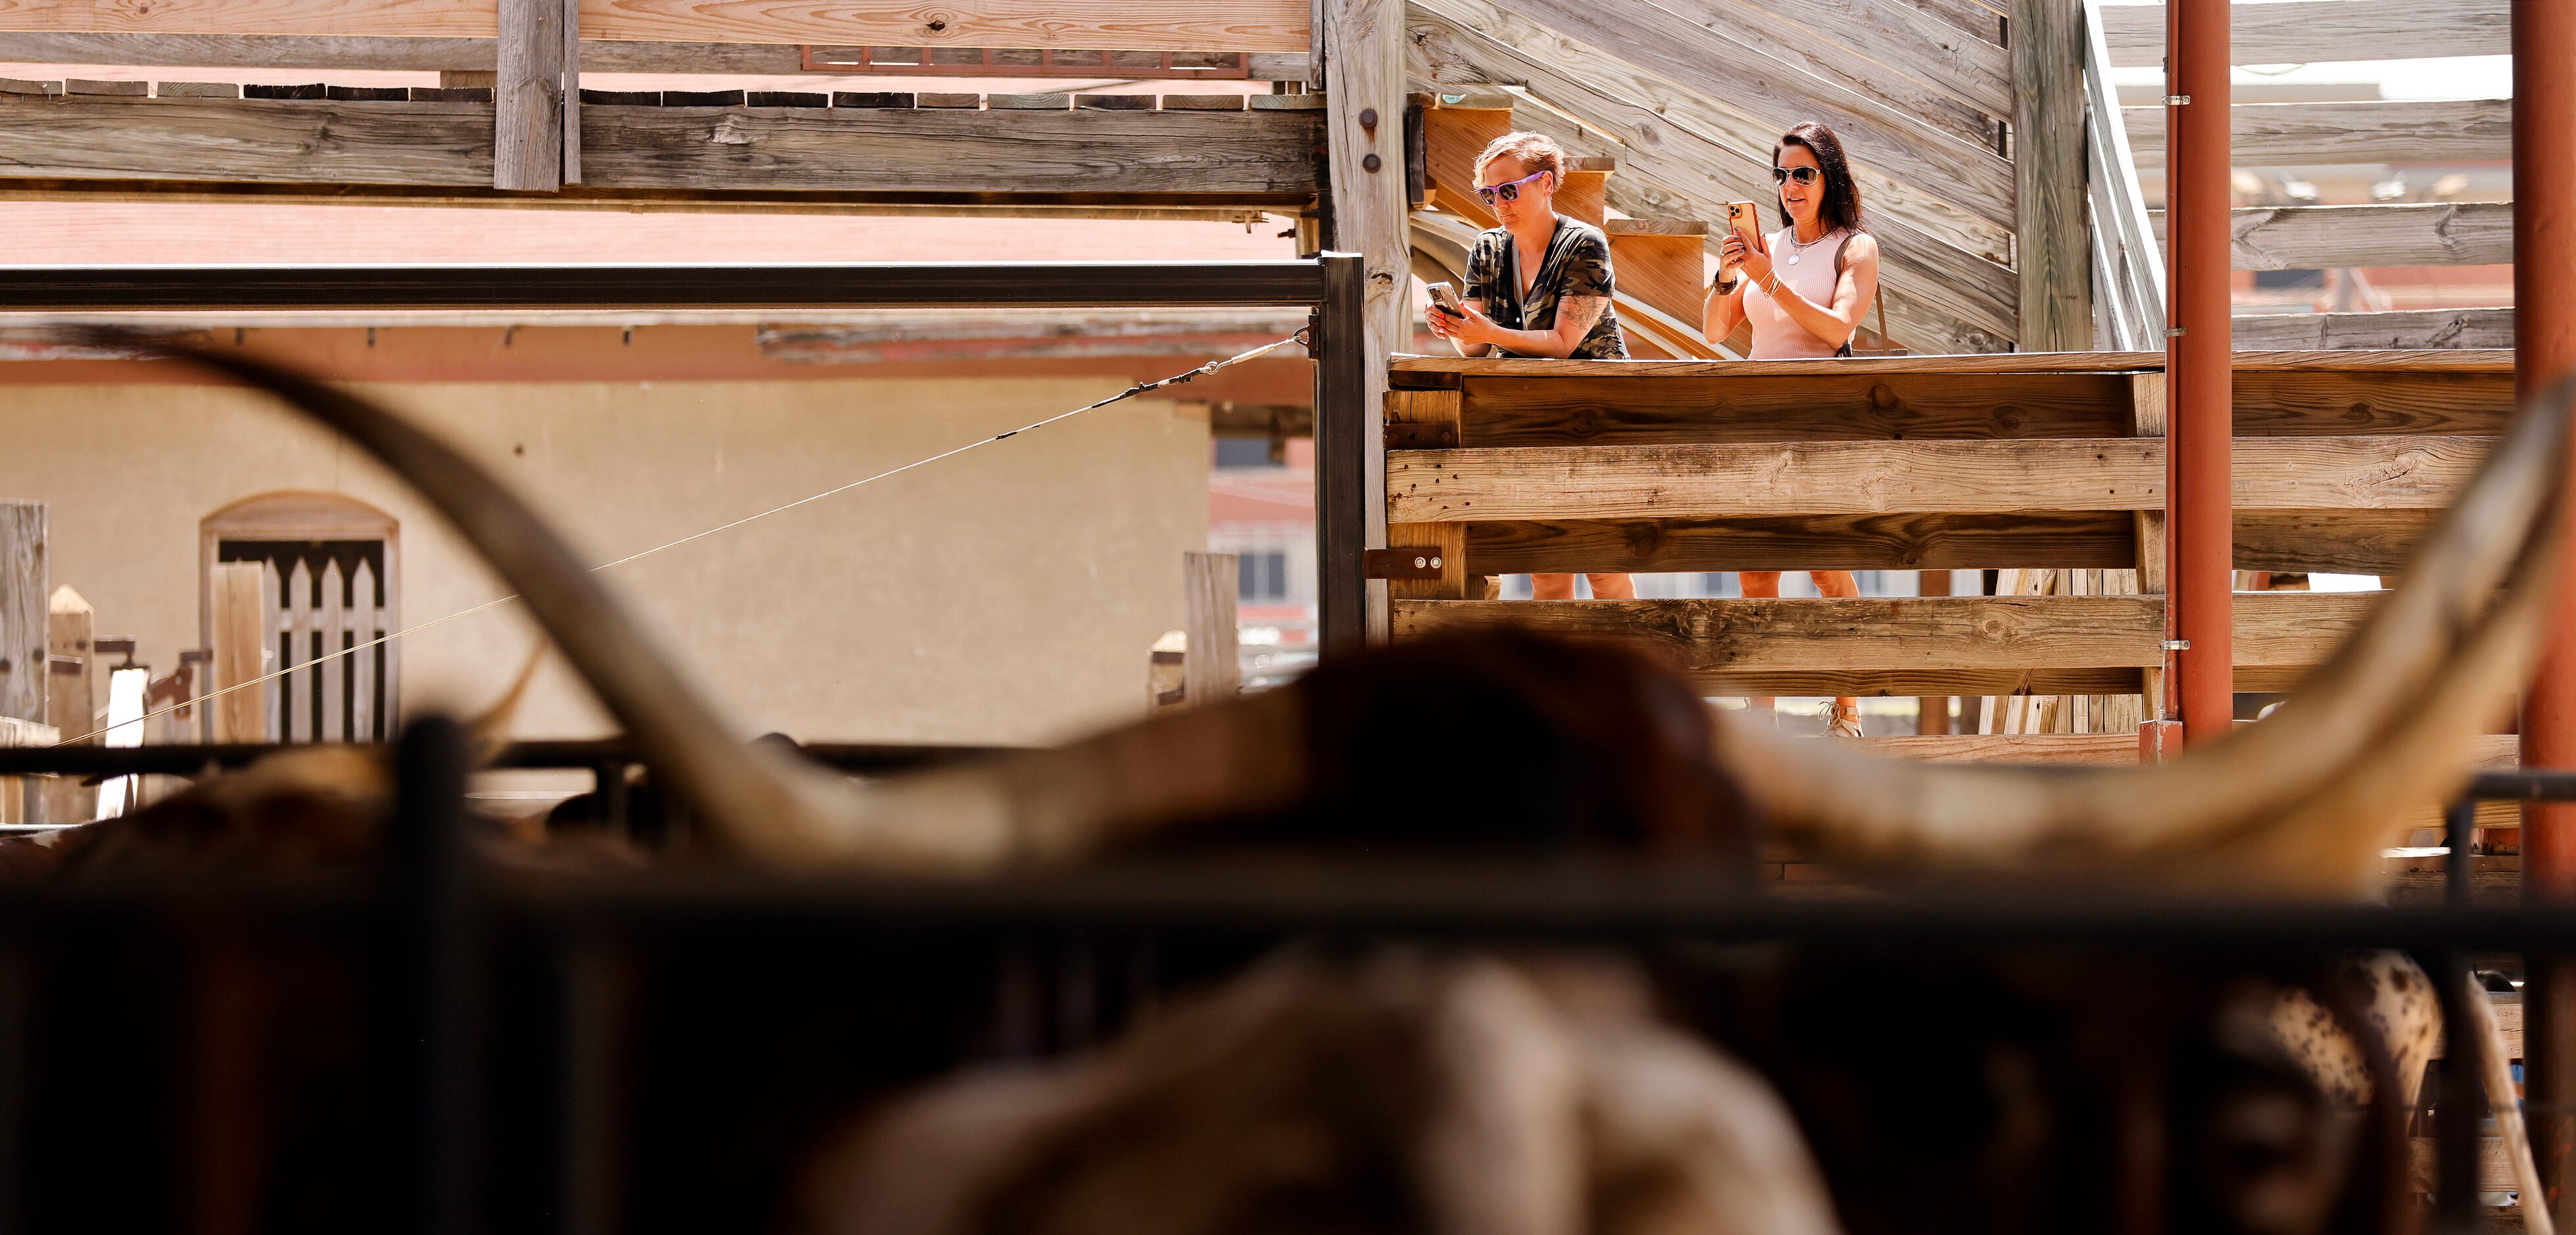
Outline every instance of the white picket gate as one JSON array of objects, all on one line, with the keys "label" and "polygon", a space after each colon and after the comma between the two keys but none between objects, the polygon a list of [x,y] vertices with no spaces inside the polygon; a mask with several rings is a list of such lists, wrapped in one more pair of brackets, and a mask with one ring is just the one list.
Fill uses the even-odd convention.
[{"label": "white picket gate", "polygon": [[[344,575],[339,554],[297,554],[287,575],[280,579],[281,556],[265,558],[269,671],[285,674],[271,683],[267,729],[272,742],[376,741],[396,714],[394,644],[362,647],[391,633],[393,614],[380,604],[374,564],[360,555],[353,573]],[[317,556],[324,566],[318,580],[311,569]]]}]

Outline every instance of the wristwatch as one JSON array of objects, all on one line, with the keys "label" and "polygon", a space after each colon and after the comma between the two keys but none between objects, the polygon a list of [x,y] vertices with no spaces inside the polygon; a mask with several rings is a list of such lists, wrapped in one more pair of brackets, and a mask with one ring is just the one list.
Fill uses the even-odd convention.
[{"label": "wristwatch", "polygon": [[1740,279],[1728,279],[1721,276],[1712,279],[1712,288],[1722,294],[1730,294],[1734,291],[1741,281]]}]

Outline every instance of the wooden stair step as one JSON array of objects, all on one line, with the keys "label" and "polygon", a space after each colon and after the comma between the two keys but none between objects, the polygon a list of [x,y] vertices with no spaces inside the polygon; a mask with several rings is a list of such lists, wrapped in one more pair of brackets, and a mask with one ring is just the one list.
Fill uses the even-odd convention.
[{"label": "wooden stair step", "polygon": [[1711,225],[1700,220],[1613,218],[1602,224],[1611,246],[1617,288],[1667,316],[1697,328],[1702,319],[1708,287],[1703,253]]}]

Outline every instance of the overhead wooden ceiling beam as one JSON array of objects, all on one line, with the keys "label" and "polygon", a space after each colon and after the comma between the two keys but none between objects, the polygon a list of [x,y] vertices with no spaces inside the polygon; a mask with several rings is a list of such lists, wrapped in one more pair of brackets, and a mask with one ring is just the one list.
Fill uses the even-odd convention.
[{"label": "overhead wooden ceiling beam", "polygon": [[[261,68],[303,68],[390,71],[491,72],[497,68],[497,40],[489,38],[118,33],[55,33],[0,30],[0,63]],[[799,45],[786,44],[600,40],[586,30],[580,61],[589,72],[784,75],[807,73]],[[1246,52],[1247,77],[1257,81],[1307,81],[1311,55],[1305,49],[1289,52]]]},{"label": "overhead wooden ceiling beam", "polygon": [[[1311,48],[1308,0],[1206,0],[1188,5],[1142,4],[1129,0],[983,0],[962,9],[870,9],[830,0],[580,0],[580,23],[588,38],[616,40],[1129,50],[1305,52]],[[494,38],[499,30],[495,0],[160,0],[141,6],[123,0],[0,0],[0,31],[94,33]]]},{"label": "overhead wooden ceiling beam", "polygon": [[[1319,190],[1320,110],[1038,112],[835,108],[627,107],[592,105],[582,111],[583,195],[603,204],[628,191],[663,201],[758,194],[866,201],[1003,205],[1014,201],[1177,206],[1304,206]],[[59,192],[89,180],[127,192],[156,183],[178,192],[212,185],[373,186],[394,193],[466,197],[492,191],[495,108],[488,103],[229,100],[0,95],[0,191],[37,183]]]},{"label": "overhead wooden ceiling beam", "polygon": [[[2510,54],[2510,0],[2444,0],[2436,5],[2417,0],[2303,0],[2297,3],[2236,6],[2232,11],[2229,50],[2235,64],[2278,64]],[[2157,66],[2165,55],[2166,11],[2164,4],[2100,5],[2108,47],[2115,67]]]}]

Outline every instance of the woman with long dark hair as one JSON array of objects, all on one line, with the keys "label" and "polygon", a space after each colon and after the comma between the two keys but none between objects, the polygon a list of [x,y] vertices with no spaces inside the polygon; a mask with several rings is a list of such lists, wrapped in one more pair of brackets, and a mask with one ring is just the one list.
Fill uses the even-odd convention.
[{"label": "woman with long dark hair", "polygon": [[[1825,358],[1849,354],[1851,341],[1877,292],[1880,250],[1864,221],[1860,191],[1839,139],[1828,126],[1803,122],[1782,135],[1771,161],[1783,228],[1753,245],[1731,232],[1724,241],[1721,270],[1705,303],[1703,327],[1710,342],[1726,339],[1740,321],[1751,323],[1751,360]],[[1860,737],[1857,698],[1836,698],[1827,718],[1830,733]],[[1810,571],[1821,596],[1856,597],[1857,584],[1849,571]],[[1739,574],[1742,595],[1767,598],[1778,596],[1779,571],[1746,571]],[[1767,710],[1771,701],[1756,698],[1753,703]]]}]

